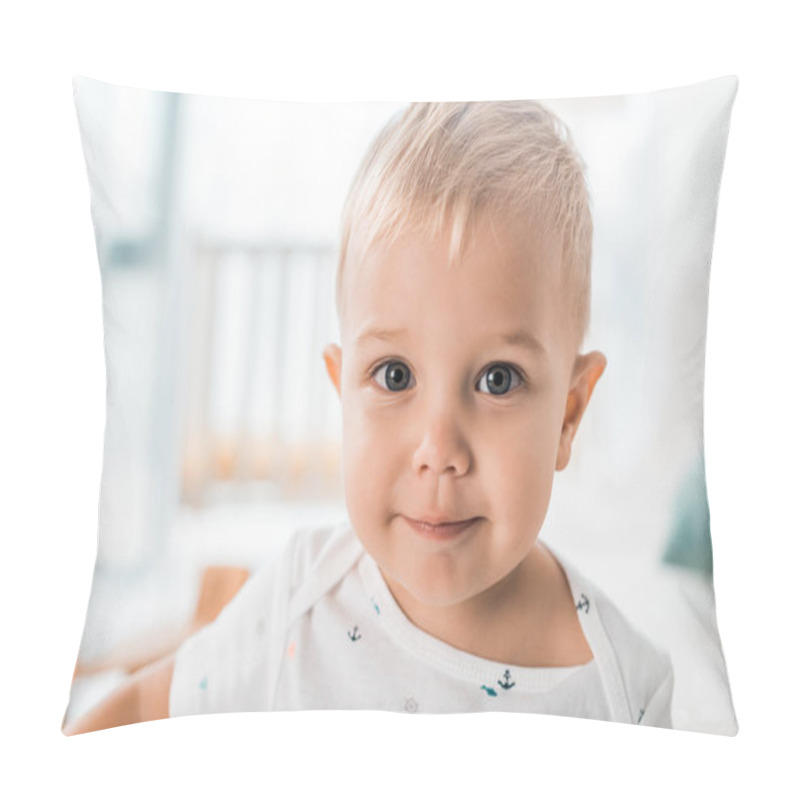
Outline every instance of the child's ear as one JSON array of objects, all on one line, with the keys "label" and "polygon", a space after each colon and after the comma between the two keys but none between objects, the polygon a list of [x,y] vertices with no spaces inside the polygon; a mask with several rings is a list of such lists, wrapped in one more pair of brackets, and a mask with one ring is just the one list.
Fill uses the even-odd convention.
[{"label": "child's ear", "polygon": [[330,344],[324,348],[323,355],[327,371],[331,381],[340,397],[341,397],[341,375],[342,353],[341,349],[338,345]]},{"label": "child's ear", "polygon": [[567,465],[570,459],[572,442],[595,386],[605,369],[607,362],[606,357],[597,350],[577,357],[575,363],[568,395],[566,409],[557,456],[556,470],[563,470]]}]

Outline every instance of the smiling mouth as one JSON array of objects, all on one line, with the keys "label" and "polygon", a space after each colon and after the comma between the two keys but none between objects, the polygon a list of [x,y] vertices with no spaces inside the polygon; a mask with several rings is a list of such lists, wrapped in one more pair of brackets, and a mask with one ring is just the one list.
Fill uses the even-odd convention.
[{"label": "smiling mouth", "polygon": [[462,533],[471,527],[474,523],[478,522],[479,518],[473,518],[459,521],[434,523],[418,520],[403,516],[403,518],[406,522],[413,530],[424,538],[442,541],[450,540],[457,537]]}]

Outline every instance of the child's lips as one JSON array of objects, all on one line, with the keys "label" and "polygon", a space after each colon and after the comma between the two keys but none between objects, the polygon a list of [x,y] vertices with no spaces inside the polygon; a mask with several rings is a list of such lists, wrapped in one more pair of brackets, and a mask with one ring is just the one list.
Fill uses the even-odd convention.
[{"label": "child's lips", "polygon": [[440,522],[434,523],[421,520],[417,520],[403,515],[403,518],[413,530],[425,538],[441,541],[453,539],[458,536],[477,522],[479,518],[472,518],[464,520],[449,522]]}]

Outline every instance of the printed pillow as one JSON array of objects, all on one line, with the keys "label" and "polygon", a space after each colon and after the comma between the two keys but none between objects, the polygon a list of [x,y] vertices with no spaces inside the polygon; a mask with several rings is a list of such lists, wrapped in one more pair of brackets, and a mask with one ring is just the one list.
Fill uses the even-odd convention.
[{"label": "printed pillow", "polygon": [[283,103],[137,90],[76,76],[74,84],[102,282],[107,380],[107,417],[94,582],[63,730],[70,734],[170,716],[217,712],[306,709],[378,709],[409,713],[521,711],[733,735],[737,727],[716,620],[703,448],[703,384],[709,276],[717,205],[736,77],[639,95],[556,100],[459,103]]}]

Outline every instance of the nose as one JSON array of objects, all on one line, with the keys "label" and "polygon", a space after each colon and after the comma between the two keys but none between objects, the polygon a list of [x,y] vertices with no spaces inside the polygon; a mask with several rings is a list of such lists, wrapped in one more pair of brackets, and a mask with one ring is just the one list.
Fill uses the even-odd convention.
[{"label": "nose", "polygon": [[458,477],[467,473],[471,467],[472,458],[469,446],[462,427],[457,421],[451,409],[443,408],[428,415],[423,425],[421,438],[413,456],[413,469],[416,475],[428,471],[437,476],[449,474],[453,477]]}]

